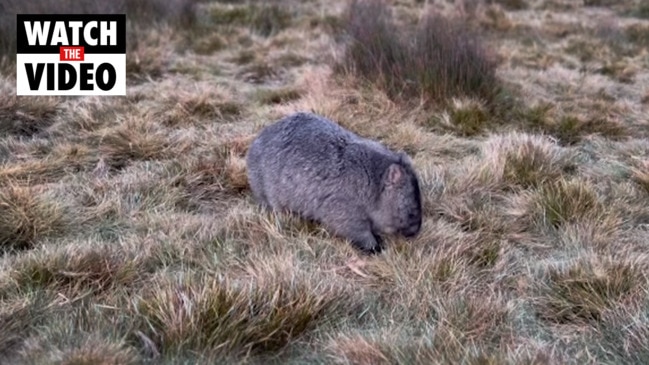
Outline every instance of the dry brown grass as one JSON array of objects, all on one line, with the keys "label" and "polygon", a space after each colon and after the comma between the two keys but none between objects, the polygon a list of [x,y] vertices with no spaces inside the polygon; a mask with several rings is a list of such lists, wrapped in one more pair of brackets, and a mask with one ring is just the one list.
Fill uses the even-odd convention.
[{"label": "dry brown grass", "polygon": [[[404,1],[372,4],[346,1],[176,1],[116,2],[130,9],[127,97],[16,98],[10,67],[0,75],[0,290],[0,363],[184,364],[188,363],[251,364],[503,364],[647,363],[649,268],[647,264],[649,165],[646,53],[649,27],[640,2],[628,0],[605,6],[562,1]],[[257,132],[271,121],[298,110],[311,110],[331,118],[349,129],[410,153],[421,177],[424,217],[421,235],[411,242],[392,237],[382,255],[367,259],[315,222],[259,209],[250,195],[244,157]],[[9,2],[1,6],[52,6],[54,2]],[[366,53],[348,38],[350,31],[364,40]],[[341,74],[335,64],[347,60],[357,64]],[[425,23],[431,13],[451,23]],[[488,63],[479,49],[487,49],[498,63]],[[0,48],[7,49],[7,36],[0,34]],[[370,12],[349,14],[350,5]],[[54,9],[63,10],[72,2],[58,2]],[[95,8],[112,5],[87,2]],[[465,26],[451,27],[460,18]]]},{"label": "dry brown grass", "polygon": [[58,97],[24,97],[15,95],[15,90],[4,88],[3,94],[0,98],[0,118],[3,122],[0,125],[0,134],[10,134],[29,137],[45,133],[48,127],[52,125],[59,110],[61,101]]},{"label": "dry brown grass", "polygon": [[12,184],[0,187],[0,232],[0,246],[3,251],[19,250],[29,248],[41,240],[64,232],[67,224],[65,214],[59,205],[42,195],[42,189],[18,186]]},{"label": "dry brown grass", "polygon": [[191,350],[239,355],[274,352],[285,347],[293,340],[311,331],[319,322],[335,320],[338,315],[361,309],[353,301],[353,293],[335,284],[327,284],[323,281],[321,286],[313,287],[314,278],[298,276],[269,265],[264,272],[251,272],[252,277],[239,279],[227,278],[208,278],[203,275],[179,281],[161,283],[137,302],[137,310],[145,319],[148,327],[142,328],[155,343],[162,354]]},{"label": "dry brown grass", "polygon": [[383,2],[353,1],[348,9],[347,32],[351,39],[340,68],[382,87],[394,99],[422,98],[429,102],[444,104],[449,98],[457,96],[475,96],[490,102],[498,92],[498,80],[495,75],[496,64],[490,59],[475,35],[470,33],[460,20],[452,20],[434,13],[426,14],[415,29],[403,29],[393,20],[390,7]]},{"label": "dry brown grass", "polygon": [[586,258],[577,261],[546,269],[541,297],[537,299],[539,315],[543,320],[561,324],[579,324],[583,322],[598,322],[606,312],[614,309],[620,306],[629,305],[634,296],[644,294],[636,292],[641,283],[647,279],[642,276],[641,268],[631,262],[618,262],[608,258],[604,259]]}]

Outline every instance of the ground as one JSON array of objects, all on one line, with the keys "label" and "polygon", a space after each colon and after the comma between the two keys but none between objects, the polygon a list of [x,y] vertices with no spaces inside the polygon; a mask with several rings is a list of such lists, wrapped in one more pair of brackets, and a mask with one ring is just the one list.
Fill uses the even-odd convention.
[{"label": "ground", "polygon": [[[481,94],[452,95],[445,92],[395,95],[381,72],[366,80],[361,70],[339,66],[354,58],[346,53],[347,1],[200,1],[192,9],[179,0],[149,18],[170,19],[155,26],[137,18],[129,29],[127,61],[129,83],[126,97],[15,97],[15,67],[6,58],[1,65],[0,89],[0,362],[15,364],[206,364],[210,363],[347,364],[529,364],[648,363],[649,355],[649,8],[642,0],[543,0],[439,1],[395,0],[387,3],[396,24],[406,27],[430,11],[459,19],[481,36],[486,54],[495,60],[494,79],[485,79],[490,68],[477,76]],[[420,176],[424,210],[422,233],[412,241],[390,236],[381,255],[365,256],[318,225],[290,215],[265,213],[254,201],[247,185],[245,156],[248,145],[262,127],[298,109],[320,113],[359,134],[409,152]],[[0,19],[0,46],[10,57],[12,30],[7,17]],[[411,71],[434,73],[441,65],[423,56],[421,66],[393,72],[396,80]],[[129,17],[153,10],[131,4]],[[24,4],[9,0],[20,13]]]}]

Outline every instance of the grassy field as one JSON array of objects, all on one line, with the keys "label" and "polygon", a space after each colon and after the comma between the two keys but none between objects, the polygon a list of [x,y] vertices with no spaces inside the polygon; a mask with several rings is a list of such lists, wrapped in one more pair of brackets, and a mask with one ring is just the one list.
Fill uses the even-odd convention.
[{"label": "grassy field", "polygon": [[[226,1],[138,1],[95,2],[7,0],[0,8],[0,73],[0,364],[536,364],[649,364],[649,7],[644,0],[394,0],[385,4],[322,0]],[[413,242],[389,237],[383,254],[366,257],[319,226],[293,216],[267,214],[259,209],[248,190],[245,161],[246,148],[262,126],[298,109],[319,113],[358,133],[410,153],[420,174],[425,213],[422,232]],[[127,97],[15,97],[15,12],[71,12],[128,12]]]}]

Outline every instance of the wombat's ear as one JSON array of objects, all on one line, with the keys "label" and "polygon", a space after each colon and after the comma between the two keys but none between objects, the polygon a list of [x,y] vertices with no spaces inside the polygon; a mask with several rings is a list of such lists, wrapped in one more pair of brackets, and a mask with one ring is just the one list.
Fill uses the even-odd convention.
[{"label": "wombat's ear", "polygon": [[398,153],[400,160],[400,161],[407,165],[412,165],[412,161],[409,155],[404,151],[399,151]]},{"label": "wombat's ear", "polygon": [[405,171],[403,169],[399,164],[393,163],[388,167],[387,174],[387,183],[391,185],[397,185],[401,183],[402,182],[405,175]]}]

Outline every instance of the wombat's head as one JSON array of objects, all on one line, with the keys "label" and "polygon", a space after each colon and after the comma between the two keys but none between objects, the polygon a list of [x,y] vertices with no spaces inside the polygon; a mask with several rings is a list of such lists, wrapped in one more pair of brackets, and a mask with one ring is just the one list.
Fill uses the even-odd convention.
[{"label": "wombat's head", "polygon": [[379,197],[377,210],[372,213],[379,229],[388,234],[398,233],[406,237],[413,237],[417,235],[421,229],[422,219],[422,210],[421,197],[418,178],[412,166],[408,157],[405,153],[401,152],[399,161],[390,164],[383,175],[381,183],[381,192]]}]

